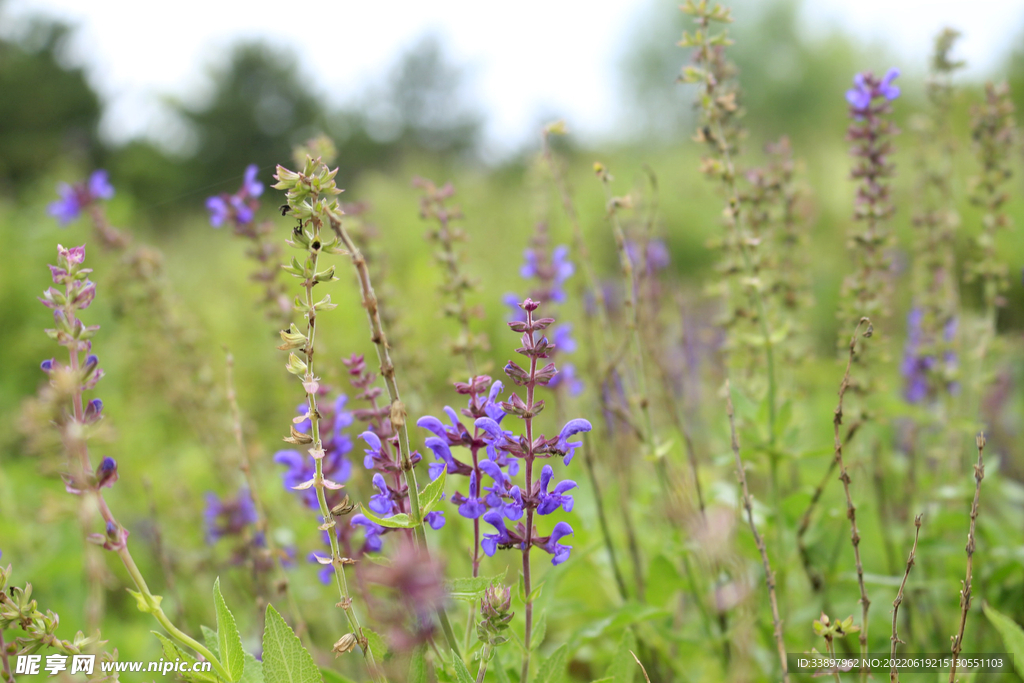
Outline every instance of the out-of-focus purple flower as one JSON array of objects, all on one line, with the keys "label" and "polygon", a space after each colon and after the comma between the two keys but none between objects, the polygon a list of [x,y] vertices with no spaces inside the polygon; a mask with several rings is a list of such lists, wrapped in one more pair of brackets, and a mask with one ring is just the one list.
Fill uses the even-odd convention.
[{"label": "out-of-focus purple flower", "polygon": [[864,118],[869,114],[873,99],[882,98],[888,101],[895,100],[900,94],[900,88],[892,83],[901,74],[897,68],[891,68],[881,80],[877,79],[869,72],[859,73],[854,76],[854,87],[846,92],[846,99],[851,107],[851,114],[858,118]]},{"label": "out-of-focus purple flower", "polygon": [[102,169],[96,169],[85,182],[69,185],[61,182],[57,189],[60,199],[50,204],[48,208],[48,213],[59,221],[61,225],[66,225],[78,218],[82,211],[95,202],[112,198],[114,194],[114,189],[110,183],[107,172]]},{"label": "out-of-focus purple flower", "polygon": [[[956,354],[951,350],[947,350],[943,355],[944,368],[940,368],[934,353],[923,352],[922,348],[926,343],[923,330],[924,312],[917,306],[910,310],[907,319],[907,337],[900,369],[904,382],[904,398],[909,403],[920,403],[935,392],[935,376],[939,370],[956,368]],[[946,321],[943,327],[943,341],[947,344],[951,344],[955,338],[958,320],[954,317]],[[959,387],[956,382],[948,382],[945,390],[955,394]]]},{"label": "out-of-focus purple flower", "polygon": [[97,485],[99,488],[110,487],[118,480],[117,462],[112,457],[104,457],[96,472]]},{"label": "out-of-focus purple flower", "polygon": [[257,519],[256,511],[249,490],[243,486],[234,498],[227,498],[223,500],[210,491],[206,495],[206,506],[204,513],[207,543],[212,545],[225,536],[240,536],[248,526],[256,523]]},{"label": "out-of-focus purple flower", "polygon": [[365,531],[365,540],[363,548],[363,552],[379,552],[383,546],[382,535],[384,528],[368,519],[365,515],[357,514],[351,518],[350,524],[353,528],[358,527],[363,527]]},{"label": "out-of-focus purple flower", "polygon": [[217,229],[228,222],[238,229],[246,229],[252,222],[259,205],[257,198],[263,193],[263,184],[255,180],[259,169],[255,164],[250,164],[245,171],[242,186],[233,194],[223,194],[210,197],[205,201],[211,226]]},{"label": "out-of-focus purple flower", "polygon": [[[323,401],[318,408],[321,414],[320,425],[325,455],[322,461],[322,473],[325,478],[339,483],[347,481],[351,477],[352,465],[347,455],[353,448],[351,440],[343,430],[352,424],[353,419],[351,413],[345,410],[347,398],[344,394],[340,394],[333,402]],[[315,463],[311,457],[296,450],[289,449],[276,452],[273,460],[286,468],[282,475],[284,487],[300,497],[307,508],[320,510],[315,489],[295,490],[297,486],[312,479],[315,473]],[[311,426],[307,415],[309,407],[304,403],[297,406],[298,421],[293,423],[297,431],[307,434]],[[338,491],[328,491],[328,503],[331,507],[339,502],[343,494]]]}]

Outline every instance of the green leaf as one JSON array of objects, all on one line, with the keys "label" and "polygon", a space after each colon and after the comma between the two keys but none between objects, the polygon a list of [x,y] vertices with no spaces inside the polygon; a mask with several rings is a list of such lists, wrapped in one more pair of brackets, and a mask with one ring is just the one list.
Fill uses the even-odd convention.
[{"label": "green leaf", "polygon": [[450,597],[457,600],[474,601],[478,600],[483,597],[485,591],[493,581],[504,577],[503,573],[490,578],[486,577],[462,578],[445,581],[445,587],[446,591]]},{"label": "green leaf", "polygon": [[491,665],[489,667],[489,671],[493,672],[498,683],[511,683],[506,670],[500,659],[500,654],[499,650],[495,650]]},{"label": "green leaf", "polygon": [[367,641],[368,646],[378,663],[383,662],[388,655],[388,648],[383,638],[374,631],[368,628],[363,628],[363,634]]},{"label": "green leaf", "polygon": [[474,683],[474,680],[460,657],[452,649],[451,654],[458,683]]},{"label": "green leaf", "polygon": [[406,513],[401,513],[385,518],[377,515],[361,504],[362,513],[369,519],[378,525],[390,528],[414,528],[418,526]]},{"label": "green leaf", "polygon": [[1024,678],[1024,629],[1009,617],[991,607],[987,603],[983,603],[983,610],[986,616],[999,633],[1007,650],[1013,654],[1014,667],[1020,677]]},{"label": "green leaf", "polygon": [[676,566],[663,555],[659,553],[649,565],[647,581],[647,601],[653,605],[666,605],[681,587],[682,580]]},{"label": "green leaf", "polygon": [[201,625],[201,631],[203,635],[205,646],[213,653],[215,657],[220,658],[218,637],[217,632],[204,625]]},{"label": "green leaf", "polygon": [[407,683],[427,683],[428,679],[427,674],[427,667],[425,655],[426,647],[424,644],[415,649],[411,658]]},{"label": "green leaf", "polygon": [[355,683],[353,680],[333,670],[327,669],[321,669],[320,672],[323,676],[326,683]]},{"label": "green leaf", "polygon": [[614,683],[633,683],[637,667],[631,653],[637,646],[635,637],[628,627],[624,632],[615,653],[609,672]]},{"label": "green leaf", "polygon": [[564,677],[567,653],[567,646],[564,644],[553,652],[551,656],[541,664],[535,679],[535,683],[560,683]]},{"label": "green leaf", "polygon": [[268,604],[266,609],[265,626],[263,637],[263,675],[266,683],[323,683],[323,679],[310,654],[303,646],[288,624],[272,605]]},{"label": "green leaf", "polygon": [[263,663],[255,658],[255,656],[248,652],[244,652],[244,668],[240,683],[264,683]]},{"label": "green leaf", "polygon": [[[159,632],[151,631],[161,642],[165,658],[169,661],[173,661],[179,659],[189,665],[188,668],[192,668],[196,661],[192,656],[185,652],[173,642]],[[213,672],[178,672],[186,680],[196,681],[200,683],[216,683],[220,680]]]},{"label": "green leaf", "polygon": [[220,590],[219,577],[215,580],[213,591],[217,620],[218,656],[232,683],[238,682],[243,673],[245,660],[241,640],[234,617],[228,608]]},{"label": "green leaf", "polygon": [[531,635],[530,650],[536,650],[542,644],[546,634],[547,623],[546,616],[546,612],[542,612],[536,623],[534,625]]},{"label": "green leaf", "polygon": [[440,475],[424,487],[423,491],[420,492],[420,507],[421,515],[424,516],[431,511],[438,502],[443,494],[446,477],[446,470],[442,470]]}]

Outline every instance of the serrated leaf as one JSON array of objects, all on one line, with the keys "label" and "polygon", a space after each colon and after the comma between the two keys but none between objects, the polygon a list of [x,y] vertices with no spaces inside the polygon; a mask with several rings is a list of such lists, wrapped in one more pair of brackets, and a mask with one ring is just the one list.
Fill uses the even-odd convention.
[{"label": "serrated leaf", "polygon": [[363,628],[363,633],[366,638],[368,646],[378,663],[383,662],[388,654],[388,648],[383,638],[374,631],[368,628]]},{"label": "serrated leaf", "polygon": [[419,493],[421,515],[424,516],[431,511],[440,499],[444,491],[444,485],[446,478],[446,470],[442,470],[439,476],[424,487],[423,491]]},{"label": "serrated leaf", "polygon": [[547,622],[546,612],[542,612],[536,623],[534,625],[531,635],[530,650],[537,650],[542,643],[546,635]]},{"label": "serrated leaf", "polygon": [[541,664],[535,679],[535,683],[560,683],[564,677],[566,664],[567,646],[564,644],[553,652],[551,656]]},{"label": "serrated leaf", "polygon": [[499,650],[496,650],[489,670],[493,672],[498,683],[511,683],[506,670],[500,659],[500,654]]},{"label": "serrated leaf", "polygon": [[217,621],[217,633],[219,658],[222,665],[230,677],[231,683],[239,681],[243,673],[245,660],[241,640],[234,617],[228,608],[220,590],[218,577],[214,582],[213,592]]},{"label": "serrated leaf", "polygon": [[631,653],[637,647],[635,637],[628,627],[623,633],[616,650],[609,672],[614,683],[633,683],[637,667]]},{"label": "serrated leaf", "polygon": [[471,577],[454,579],[445,581],[444,585],[447,593],[452,599],[470,601],[479,600],[491,583],[500,580],[504,578],[504,574],[499,574],[492,577]]},{"label": "serrated leaf", "polygon": [[408,677],[408,683],[427,683],[427,667],[425,655],[426,649],[426,645],[421,645],[415,649],[411,658]]},{"label": "serrated leaf", "polygon": [[[155,631],[150,631],[160,640],[165,657],[169,661],[173,661],[179,659],[189,665],[187,668],[191,669],[197,660],[179,647],[172,641],[162,634]],[[189,672],[178,672],[183,678],[203,683],[216,683],[220,680],[216,675],[211,672],[198,672],[188,671]]]},{"label": "serrated leaf", "polygon": [[388,517],[381,517],[374,513],[364,506],[360,505],[363,514],[373,522],[381,526],[391,528],[402,528],[406,529],[418,526],[407,514],[401,513]]},{"label": "serrated leaf", "polygon": [[288,624],[272,605],[267,604],[263,642],[263,673],[265,683],[323,683],[323,679],[310,654],[303,646]]},{"label": "serrated leaf", "polygon": [[201,625],[201,631],[203,635],[205,646],[219,659],[220,655],[219,650],[219,644],[217,632],[204,625]]},{"label": "serrated leaf", "polygon": [[452,649],[451,653],[453,665],[458,683],[474,683],[474,679],[473,679],[461,658]]},{"label": "serrated leaf", "polygon": [[255,658],[255,656],[248,652],[244,652],[244,668],[240,683],[264,683],[263,663]]},{"label": "serrated leaf", "polygon": [[999,633],[1006,648],[1013,656],[1014,670],[1024,679],[1024,629],[1009,617],[996,610],[986,603],[983,603],[983,610],[986,616]]}]

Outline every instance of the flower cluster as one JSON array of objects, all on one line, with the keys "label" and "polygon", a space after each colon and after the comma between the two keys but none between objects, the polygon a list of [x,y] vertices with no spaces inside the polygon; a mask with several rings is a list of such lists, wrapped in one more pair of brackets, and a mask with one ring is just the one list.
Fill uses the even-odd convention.
[{"label": "flower cluster", "polygon": [[[554,302],[560,304],[566,302],[565,282],[575,273],[575,267],[569,259],[569,248],[562,244],[551,249],[546,223],[538,224],[530,245],[524,252],[524,263],[520,270],[521,277],[534,283],[529,293],[530,298],[536,301]],[[567,362],[562,364],[561,372],[551,380],[550,387],[555,388],[563,387],[574,397],[583,391],[583,383],[577,376],[575,366]],[[553,349],[557,346],[559,355],[573,353],[577,347],[572,335],[572,325],[563,322],[552,330]],[[521,299],[512,293],[504,296],[505,303],[513,310],[512,320],[525,321],[524,313],[519,304]]]},{"label": "flower cluster", "polygon": [[259,206],[258,198],[263,193],[264,185],[255,179],[259,169],[254,163],[246,168],[242,185],[238,191],[233,194],[223,194],[209,197],[206,202],[206,207],[210,215],[210,225],[217,229],[226,223],[233,225],[237,230],[252,223],[254,219],[255,213]]},{"label": "flower cluster", "polygon": [[58,187],[59,200],[50,204],[47,212],[65,226],[77,219],[82,212],[100,200],[106,200],[112,198],[114,194],[114,189],[110,183],[107,171],[98,169],[91,174],[87,181],[72,185],[61,183]]},{"label": "flower cluster", "polygon": [[885,314],[889,297],[887,279],[890,257],[887,251],[891,238],[883,223],[895,211],[891,202],[888,180],[894,173],[894,165],[887,160],[893,149],[889,138],[898,131],[887,116],[891,113],[891,102],[900,95],[900,89],[892,83],[899,74],[898,69],[892,68],[880,79],[869,73],[856,74],[853,87],[846,94],[851,122],[846,138],[852,142],[851,154],[856,159],[850,176],[859,182],[856,195],[854,218],[864,226],[850,236],[857,265],[843,283],[843,303],[839,317],[845,321],[856,320],[863,316],[874,317]]},{"label": "flower cluster", "polygon": [[[539,458],[560,457],[565,465],[569,464],[576,448],[582,443],[569,441],[575,434],[591,431],[591,424],[585,419],[570,419],[556,437],[534,436],[533,420],[544,408],[544,400],[535,400],[535,388],[549,385],[558,371],[552,361],[540,367],[540,362],[549,358],[554,346],[546,337],[537,335],[555,322],[553,318],[533,318],[539,303],[527,298],[520,306],[526,316],[526,320],[507,323],[511,328],[522,335],[518,353],[530,359],[528,370],[510,360],[505,367],[505,373],[516,386],[525,388],[526,400],[513,392],[507,400],[498,404],[504,413],[514,415],[525,422],[525,434],[517,436],[511,431],[504,430],[499,421],[489,416],[478,417],[473,425],[480,430],[489,453],[494,453],[494,465],[484,470],[494,483],[484,501],[489,509],[481,515],[483,520],[494,528],[496,533],[484,535],[481,544],[486,555],[492,555],[500,548],[517,548],[527,555],[532,547],[538,547],[553,556],[552,562],[557,565],[568,559],[572,547],[560,542],[573,531],[566,522],[558,522],[548,536],[535,536],[534,515],[548,515],[559,509],[571,511],[574,499],[567,492],[576,487],[575,481],[567,480],[558,483],[551,489],[554,471],[549,464],[544,466],[539,479],[534,479],[534,462]],[[497,465],[502,456],[510,462],[522,459],[525,472],[525,487],[514,486]],[[509,529],[504,520],[516,521],[526,516],[524,521]]]},{"label": "flower cluster", "polygon": [[257,515],[255,506],[249,490],[243,487],[235,497],[221,499],[212,492],[207,492],[204,516],[206,543],[213,545],[222,538],[232,536],[242,536],[248,528],[255,525],[257,521]]}]

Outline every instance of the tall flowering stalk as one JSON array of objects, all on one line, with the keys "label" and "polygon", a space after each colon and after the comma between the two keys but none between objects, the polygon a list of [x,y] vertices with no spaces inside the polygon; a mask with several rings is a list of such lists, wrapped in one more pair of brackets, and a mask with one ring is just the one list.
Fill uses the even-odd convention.
[{"label": "tall flowering stalk", "polygon": [[[535,397],[536,388],[549,385],[557,370],[553,362],[539,363],[548,359],[553,346],[546,336],[538,334],[555,322],[553,318],[537,318],[533,316],[541,304],[528,298],[520,304],[526,320],[508,322],[509,327],[521,335],[521,346],[516,352],[530,359],[528,370],[510,360],[503,370],[516,386],[525,388],[525,401],[513,391],[508,400],[500,404],[503,411],[523,420],[525,433],[517,437],[510,431],[506,431],[491,417],[479,417],[474,424],[486,432],[485,440],[496,453],[522,460],[525,473],[525,487],[520,489],[498,470],[494,473],[495,485],[491,490],[499,506],[483,514],[483,520],[494,527],[496,533],[486,534],[481,542],[485,554],[492,556],[499,548],[518,549],[522,557],[522,574],[526,596],[525,615],[525,648],[521,680],[528,680],[532,631],[533,595],[530,553],[534,546],[552,555],[552,564],[557,565],[569,559],[571,547],[560,542],[573,531],[568,522],[558,522],[548,536],[540,536],[534,527],[535,515],[548,515],[560,509],[572,510],[573,499],[565,493],[577,485],[573,481],[563,481],[548,491],[555,471],[548,464],[543,467],[539,478],[535,478],[535,460],[560,457],[567,466],[580,442],[569,442],[571,436],[592,430],[591,422],[580,418],[569,420],[556,437],[548,438],[534,433],[534,420],[544,408],[544,401]],[[506,526],[505,519],[517,520],[525,516],[512,530]]]},{"label": "tall flowering stalk", "polygon": [[[303,172],[294,172],[279,166],[277,172],[278,184],[273,187],[288,191],[289,209],[305,226],[316,218],[316,239],[304,234],[301,226],[292,231],[296,240],[306,244],[314,261],[326,243],[336,253],[347,253],[355,270],[368,320],[372,340],[376,348],[382,376],[389,396],[388,419],[397,436],[399,458],[396,462],[406,482],[409,506],[408,524],[414,529],[415,545],[427,553],[424,519],[406,421],[407,411],[400,397],[396,372],[383,324],[378,300],[374,291],[366,261],[342,221],[342,213],[337,201],[328,198],[339,193],[333,180],[337,170],[331,171],[318,160],[308,158]],[[439,606],[436,611],[450,649],[459,652],[458,643],[444,608]],[[294,344],[293,349],[311,345],[311,335],[303,340],[297,330],[289,331],[292,341],[285,337],[285,345]],[[293,371],[298,374],[312,377],[308,367],[308,358],[304,369],[300,359],[292,354],[297,362],[288,361]],[[319,231],[328,224],[336,237],[322,242]],[[296,260],[291,267],[308,280],[316,275],[306,275]],[[309,308],[315,319],[315,309],[310,295],[304,308]],[[333,278],[333,268],[323,274],[324,280]],[[318,303],[321,307],[330,305],[329,298]],[[336,541],[332,540],[332,553],[336,553]],[[319,196],[325,190],[327,197]],[[309,282],[308,292],[313,288]]]},{"label": "tall flowering stalk", "polygon": [[908,349],[904,359],[905,398],[910,402],[917,402],[946,393],[953,385],[956,374],[955,338],[959,292],[956,279],[955,238],[960,219],[955,207],[954,180],[954,158],[956,146],[951,124],[951,108],[954,92],[952,77],[965,63],[952,60],[949,54],[961,33],[945,28],[936,38],[926,90],[930,106],[928,113],[914,118],[912,124],[920,136],[917,186],[918,208],[912,219],[917,232],[914,248],[915,263],[913,284],[914,300],[910,321],[916,337],[913,349]]},{"label": "tall flowering stalk", "polygon": [[475,354],[484,351],[488,348],[486,335],[472,333],[469,322],[474,313],[466,299],[466,295],[476,287],[475,281],[462,272],[459,253],[456,249],[456,244],[466,239],[464,231],[452,224],[464,217],[460,207],[449,205],[449,200],[455,195],[455,188],[450,182],[438,188],[431,180],[416,177],[412,183],[423,191],[420,202],[420,217],[425,220],[432,220],[436,225],[429,230],[427,238],[439,247],[434,256],[442,268],[443,278],[441,292],[451,299],[443,308],[445,315],[455,318],[459,326],[459,336],[449,344],[453,355],[463,355],[471,378],[477,374]]},{"label": "tall flowering stalk", "polygon": [[151,614],[175,640],[203,656],[226,681],[231,679],[221,662],[204,646],[175,626],[161,608],[162,597],[151,592],[128,548],[128,531],[115,517],[104,499],[103,489],[111,487],[118,479],[118,467],[113,458],[104,457],[98,467],[94,467],[89,454],[88,437],[94,426],[103,416],[103,402],[100,398],[85,399],[85,392],[93,390],[104,374],[97,356],[92,353],[92,338],[100,327],[86,324],[78,315],[94,301],[97,286],[87,278],[92,269],[84,267],[85,245],[68,249],[58,245],[58,263],[49,267],[54,286],[44,292],[41,302],[53,311],[54,328],[46,330],[47,335],[67,350],[67,362],[51,359],[44,361],[41,367],[50,379],[49,391],[45,392],[44,400],[53,410],[53,418],[68,457],[63,476],[66,490],[72,494],[91,498],[104,521],[103,533],[92,533],[87,540],[117,554],[137,589],[128,591],[135,597],[139,611]]},{"label": "tall flowering stalk", "polygon": [[996,331],[997,308],[1002,304],[1002,295],[1008,287],[1007,265],[999,259],[996,242],[998,232],[1011,226],[1011,219],[1003,207],[1008,198],[1005,186],[1012,174],[1010,154],[1017,137],[1014,121],[1014,107],[1010,97],[1009,87],[1006,83],[995,85],[990,83],[985,86],[985,102],[972,108],[972,136],[975,156],[981,168],[979,174],[970,181],[971,202],[983,210],[982,229],[976,240],[978,256],[966,265],[966,278],[968,282],[980,281],[984,308],[984,327],[978,347],[979,358],[984,359]]},{"label": "tall flowering stalk", "polygon": [[[318,409],[320,378],[316,375],[314,363],[317,316],[319,312],[333,309],[329,294],[317,301],[312,290],[319,284],[336,280],[333,266],[320,270],[320,254],[345,254],[337,239],[325,235],[324,230],[339,210],[336,196],[341,193],[333,181],[338,169],[331,171],[318,160],[309,159],[302,172],[296,173],[278,166],[275,189],[287,190],[287,211],[297,222],[288,246],[306,253],[301,264],[296,257],[284,269],[299,280],[305,296],[296,298],[295,309],[306,319],[305,331],[300,331],[294,324],[280,334],[283,342],[278,348],[289,351],[287,370],[300,380],[306,395],[306,412],[294,421],[287,442],[307,446],[314,463],[313,477],[293,487],[299,490],[314,489],[322,522],[319,528],[327,533],[332,555],[322,563],[332,565],[341,599],[339,605],[345,612],[352,634],[361,647],[371,676],[377,679],[383,678],[353,606],[344,567],[355,561],[341,556],[335,529],[337,522],[327,501],[326,490],[338,491],[343,485],[325,477],[323,462],[327,454],[321,434],[321,414]],[[308,434],[295,427],[307,419],[309,423]]]},{"label": "tall flowering stalk", "polygon": [[[693,33],[684,32],[679,46],[693,48],[693,64],[683,68],[680,81],[698,86],[698,104],[701,114],[699,127],[693,140],[707,145],[710,154],[702,160],[702,172],[720,184],[726,198],[723,214],[727,232],[722,240],[723,258],[719,268],[725,276],[727,310],[725,322],[729,327],[744,319],[755,326],[755,335],[733,335],[733,344],[747,340],[754,349],[763,349],[766,369],[768,420],[768,444],[772,453],[776,438],[777,413],[775,351],[776,341],[769,327],[769,317],[764,294],[766,286],[760,272],[759,238],[751,232],[749,216],[744,215],[742,196],[738,183],[738,173],[734,161],[746,132],[740,122],[743,112],[739,102],[739,88],[735,78],[737,68],[726,58],[725,49],[731,42],[725,29],[716,32],[713,26],[732,23],[731,11],[720,5],[709,6],[707,0],[688,0],[680,9],[694,18],[696,29]],[[773,489],[777,490],[776,457],[772,455]]]},{"label": "tall flowering stalk", "polygon": [[856,74],[853,87],[846,94],[851,121],[846,138],[852,142],[851,153],[855,160],[850,176],[858,182],[855,202],[854,219],[862,226],[850,235],[850,244],[855,261],[854,269],[843,282],[839,318],[844,323],[866,317],[883,317],[887,315],[891,288],[889,274],[891,257],[888,251],[892,238],[886,222],[895,210],[890,198],[889,178],[894,175],[894,165],[888,160],[893,148],[890,137],[899,132],[888,117],[892,112],[891,102],[900,95],[900,88],[892,83],[899,75],[899,69],[892,68],[881,79],[868,72]]}]

